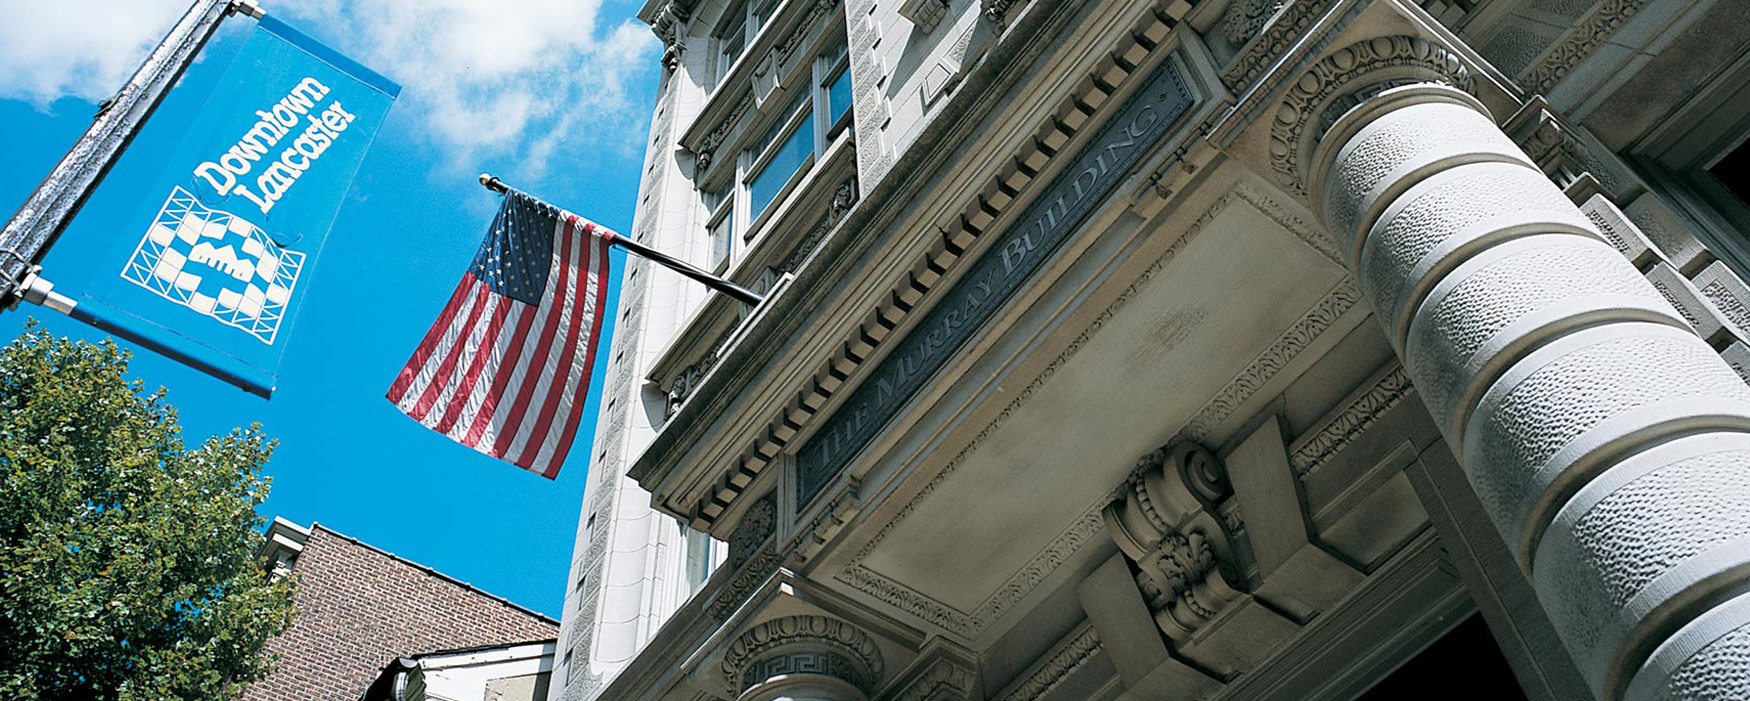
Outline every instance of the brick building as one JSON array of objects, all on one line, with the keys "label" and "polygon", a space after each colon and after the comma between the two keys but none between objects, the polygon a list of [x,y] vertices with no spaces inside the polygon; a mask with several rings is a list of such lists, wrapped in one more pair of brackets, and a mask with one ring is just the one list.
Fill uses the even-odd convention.
[{"label": "brick building", "polygon": [[425,567],[313,523],[307,530],[277,517],[267,532],[263,552],[279,571],[296,573],[299,578],[296,618],[288,630],[268,643],[267,650],[278,657],[277,670],[247,690],[242,698],[251,701],[350,701],[357,698],[395,658],[429,652],[555,638],[558,622]]}]

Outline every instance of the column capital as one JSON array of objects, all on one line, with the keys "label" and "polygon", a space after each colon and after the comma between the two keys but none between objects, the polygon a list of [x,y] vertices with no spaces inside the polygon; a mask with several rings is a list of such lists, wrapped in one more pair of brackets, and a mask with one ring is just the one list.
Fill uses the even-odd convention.
[{"label": "column capital", "polygon": [[721,669],[730,687],[748,699],[750,690],[766,687],[789,689],[798,684],[823,693],[834,687],[840,692],[828,694],[832,698],[854,698],[872,693],[882,673],[882,657],[878,647],[867,634],[847,622],[829,617],[801,615],[774,619],[756,625],[744,632],[730,645],[721,664]]},{"label": "column capital", "polygon": [[1472,74],[1455,53],[1427,38],[1405,35],[1388,35],[1358,41],[1334,50],[1307,68],[1287,89],[1271,123],[1269,151],[1276,180],[1290,192],[1307,196],[1314,150],[1337,119],[1356,106],[1390,88],[1419,83],[1439,83],[1467,92],[1472,89]]}]

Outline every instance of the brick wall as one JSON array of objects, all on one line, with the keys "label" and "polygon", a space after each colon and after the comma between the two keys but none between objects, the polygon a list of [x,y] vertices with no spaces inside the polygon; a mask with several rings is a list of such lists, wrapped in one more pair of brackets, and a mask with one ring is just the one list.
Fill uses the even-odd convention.
[{"label": "brick wall", "polygon": [[559,627],[554,620],[522,609],[418,565],[393,556],[314,524],[293,569],[299,579],[298,610],[292,626],[266,646],[279,659],[274,673],[247,689],[243,698],[249,701],[355,701],[391,658],[447,649],[555,638]]}]

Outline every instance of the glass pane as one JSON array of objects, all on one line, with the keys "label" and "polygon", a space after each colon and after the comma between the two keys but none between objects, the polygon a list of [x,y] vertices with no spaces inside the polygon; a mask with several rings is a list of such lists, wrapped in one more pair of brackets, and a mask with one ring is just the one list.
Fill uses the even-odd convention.
[{"label": "glass pane", "polygon": [[849,68],[841,70],[828,86],[828,124],[836,125],[852,104]]},{"label": "glass pane", "polygon": [[778,149],[770,162],[750,181],[749,221],[756,220],[795,172],[803,166],[811,155],[814,141],[812,120],[804,119],[797,128]]},{"label": "glass pane", "polygon": [[708,535],[702,532],[686,529],[685,534],[686,566],[689,591],[694,591],[705,582],[709,575],[711,569],[710,565],[709,550],[710,540]]},{"label": "glass pane", "polygon": [[734,33],[721,39],[720,52],[716,69],[716,79],[720,81],[726,76],[736,60],[745,49],[745,34],[738,28]]},{"label": "glass pane", "polygon": [[724,216],[710,226],[708,232],[710,250],[709,251],[708,268],[715,271],[721,264],[729,258],[731,245],[733,237],[732,217]]}]

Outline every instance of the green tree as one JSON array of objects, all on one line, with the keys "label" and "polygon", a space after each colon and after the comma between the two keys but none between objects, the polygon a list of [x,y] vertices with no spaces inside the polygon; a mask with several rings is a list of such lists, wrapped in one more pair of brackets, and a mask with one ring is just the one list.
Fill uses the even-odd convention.
[{"label": "green tree", "polygon": [[254,510],[266,497],[269,479],[258,475],[275,445],[256,424],[185,450],[175,409],[165,402],[165,390],[145,394],[143,382],[123,379],[131,356],[110,341],[95,345],[54,338],[32,322],[20,337],[0,350],[0,661],[0,699],[229,699],[270,669],[261,651],[268,638],[287,627],[292,616],[291,581],[272,582],[255,556],[261,519]]}]

